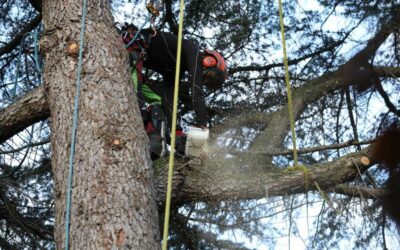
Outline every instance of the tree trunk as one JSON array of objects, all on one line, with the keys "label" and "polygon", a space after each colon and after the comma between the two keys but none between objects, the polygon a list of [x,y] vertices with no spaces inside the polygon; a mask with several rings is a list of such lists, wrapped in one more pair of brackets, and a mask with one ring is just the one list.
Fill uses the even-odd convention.
[{"label": "tree trunk", "polygon": [[[159,249],[158,217],[155,200],[151,162],[147,152],[147,138],[144,131],[136,99],[130,79],[126,53],[114,27],[109,5],[109,1],[105,0],[88,1],[81,85],[81,89],[73,181],[70,232],[70,249]],[[79,35],[81,24],[82,0],[60,1],[45,0],[43,4],[43,19],[45,31],[41,39],[41,49],[45,54],[44,82],[51,115],[50,119],[52,134],[51,142],[55,196],[55,241],[58,249],[64,249],[65,233],[65,220],[68,166],[71,138],[73,107],[78,59],[76,53],[69,53],[68,46],[75,41],[79,45]]]}]

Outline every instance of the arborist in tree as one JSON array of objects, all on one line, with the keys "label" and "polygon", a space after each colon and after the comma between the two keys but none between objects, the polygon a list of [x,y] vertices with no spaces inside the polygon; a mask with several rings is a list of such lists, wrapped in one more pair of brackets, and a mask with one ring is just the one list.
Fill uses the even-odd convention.
[{"label": "arborist in tree", "polygon": [[[158,32],[154,29],[145,29],[138,32],[137,27],[131,24],[126,24],[121,29],[121,34],[129,52],[132,65],[132,77],[135,83],[139,99],[145,100],[149,105],[147,112],[143,116],[145,123],[146,131],[149,135],[152,158],[163,157],[165,152],[165,128],[164,123],[165,118],[170,129],[172,116],[172,105],[174,89],[177,44],[178,38],[174,34],[163,32]],[[189,99],[183,100],[185,105],[192,106],[196,116],[194,127],[195,126],[207,128],[207,116],[203,88],[204,85],[211,90],[215,90],[221,87],[227,77],[227,69],[225,61],[221,55],[215,51],[207,50],[201,51],[199,47],[193,42],[189,40],[182,40],[181,79],[186,71],[189,75],[189,81],[180,83],[180,90],[189,91]],[[143,67],[157,72],[163,76],[163,83],[161,87],[150,83],[152,82],[142,75]],[[183,154],[185,138],[181,130],[177,130],[177,146],[176,150],[178,154]]]}]

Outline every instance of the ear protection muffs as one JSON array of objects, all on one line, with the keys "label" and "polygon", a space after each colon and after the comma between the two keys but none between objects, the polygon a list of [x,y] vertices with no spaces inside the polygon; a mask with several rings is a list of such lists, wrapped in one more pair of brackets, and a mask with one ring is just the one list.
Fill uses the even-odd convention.
[{"label": "ear protection muffs", "polygon": [[207,69],[212,68],[216,68],[224,72],[224,76],[226,80],[227,76],[227,68],[226,63],[224,59],[218,52],[210,50],[205,49],[203,55],[203,59],[202,61],[203,67]]},{"label": "ear protection muffs", "polygon": [[218,63],[218,61],[214,58],[216,57],[210,56],[205,56],[203,59],[203,65],[205,68],[209,68],[216,67]]},{"label": "ear protection muffs", "polygon": [[227,67],[224,59],[218,52],[205,49],[202,54],[203,58],[202,57],[203,72],[202,77],[203,83],[208,89],[212,90],[216,90],[220,88],[228,77]]}]

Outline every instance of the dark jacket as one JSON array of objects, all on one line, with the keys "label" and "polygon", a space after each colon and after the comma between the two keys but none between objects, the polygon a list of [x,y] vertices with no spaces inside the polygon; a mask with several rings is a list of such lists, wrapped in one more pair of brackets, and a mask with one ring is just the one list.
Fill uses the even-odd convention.
[{"label": "dark jacket", "polygon": [[[177,36],[170,33],[162,32],[158,32],[157,35],[151,38],[147,50],[147,58],[144,63],[145,67],[160,73],[163,77],[164,82],[163,86],[162,95],[164,110],[168,119],[168,123],[171,124],[173,97],[175,76],[177,45]],[[180,89],[190,89],[191,102],[196,116],[196,125],[203,126],[207,126],[207,118],[205,100],[203,91],[202,76],[203,69],[202,66],[202,56],[199,48],[193,41],[183,39],[182,43],[181,60],[180,79],[186,70],[189,74],[189,79],[188,86],[181,86]],[[143,30],[142,33],[145,37],[149,37],[152,31],[150,30]]]}]

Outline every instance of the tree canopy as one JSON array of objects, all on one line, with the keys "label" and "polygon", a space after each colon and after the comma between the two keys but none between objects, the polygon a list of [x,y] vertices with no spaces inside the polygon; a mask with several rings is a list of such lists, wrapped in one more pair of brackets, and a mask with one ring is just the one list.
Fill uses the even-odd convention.
[{"label": "tree canopy", "polygon": [[[225,56],[229,69],[229,77],[222,88],[216,91],[206,91],[207,109],[212,137],[207,155],[200,159],[176,159],[169,245],[171,249],[267,249],[296,247],[322,249],[336,247],[398,249],[397,228],[382,208],[382,199],[388,191],[389,172],[384,166],[386,162],[374,154],[373,143],[378,136],[397,125],[399,117],[400,37],[400,2],[391,0],[369,1],[328,1],[318,0],[284,1],[284,17],[299,160],[308,170],[306,175],[302,170],[286,171],[293,164],[292,149],[282,55],[277,1],[264,0],[222,1],[189,0],[185,4],[184,37],[195,41],[203,48],[215,49]],[[50,108],[55,91],[42,82],[53,80],[39,68],[50,61],[51,34],[68,30],[58,24],[48,28],[53,21],[46,16],[51,1],[12,0],[0,2],[0,143],[0,249],[55,249],[54,236],[56,206],[53,179],[58,170],[53,161],[54,151],[50,144],[54,137],[50,122],[56,116]],[[90,4],[110,8],[116,22],[133,22],[139,27],[144,21],[145,1],[94,1]],[[162,158],[153,164],[155,195],[159,214],[163,213],[166,185],[166,161]],[[165,0],[157,24],[160,30],[177,33],[178,1]],[[89,36],[110,37],[110,47],[117,43],[118,34],[108,34],[100,29],[88,29]],[[190,106],[180,108],[181,122],[184,126],[193,122],[193,112]],[[73,64],[65,63],[66,57],[51,58],[53,66],[63,61],[67,77],[75,78]],[[71,19],[71,29],[77,37],[80,17],[79,11]],[[108,17],[92,15],[90,21],[102,24]],[[122,98],[118,105],[111,102],[105,104],[120,106],[125,110],[136,104],[125,104]],[[125,51],[121,42],[111,55],[116,57]],[[141,118],[136,110],[127,118],[122,116],[117,119]],[[104,64],[122,61],[103,57]],[[82,74],[91,74],[97,79],[97,70],[88,70]],[[74,97],[60,91],[60,97],[70,100]],[[35,34],[39,34],[40,46],[36,46]],[[126,72],[126,68],[118,66],[115,71]],[[86,64],[93,68],[88,55]],[[67,43],[66,39],[58,37],[59,41]],[[155,74],[154,81],[162,81]]]}]

